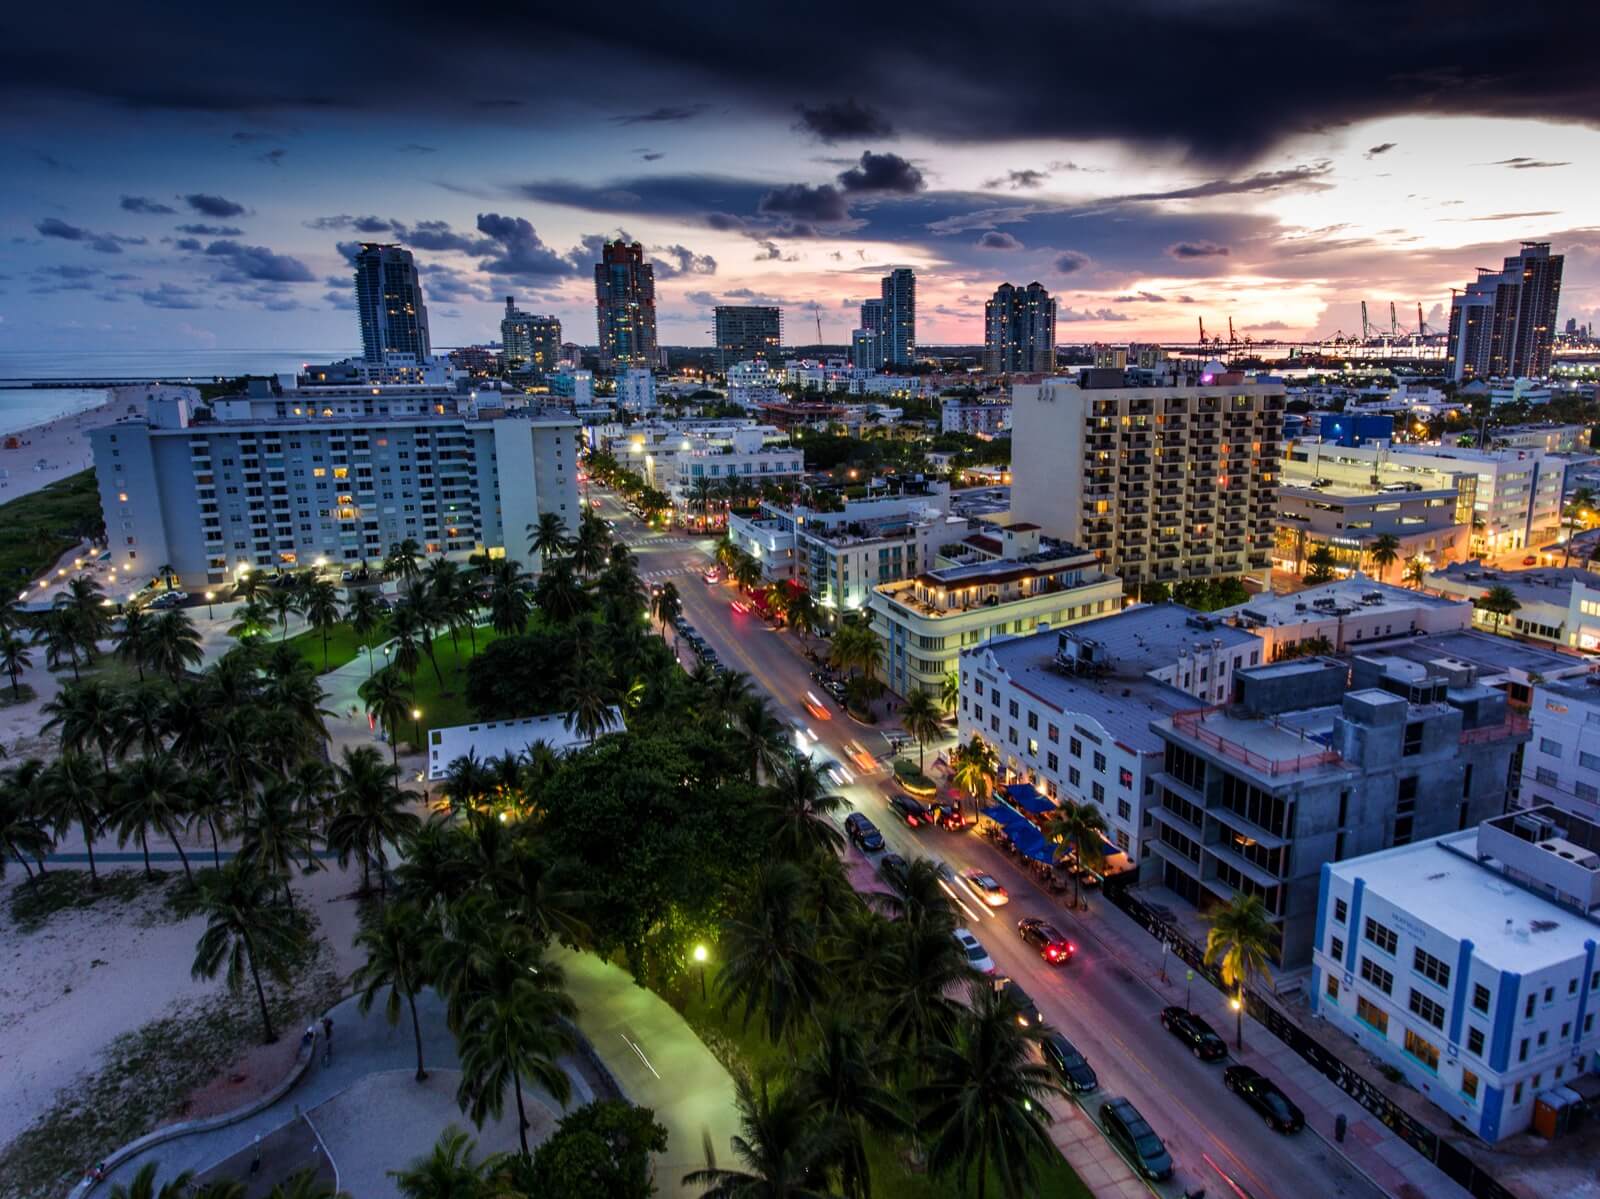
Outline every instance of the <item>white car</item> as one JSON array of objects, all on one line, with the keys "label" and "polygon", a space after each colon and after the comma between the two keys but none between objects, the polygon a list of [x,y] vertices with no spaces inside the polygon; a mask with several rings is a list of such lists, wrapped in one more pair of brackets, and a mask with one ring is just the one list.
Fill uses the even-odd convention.
[{"label": "white car", "polygon": [[995,964],[977,938],[967,928],[956,928],[953,934],[965,953],[970,966],[979,972],[990,975],[994,974],[996,969]]},{"label": "white car", "polygon": [[997,907],[1009,903],[1009,897],[1005,888],[989,874],[980,870],[974,869],[965,872],[964,877],[968,884],[982,899],[988,906]]}]

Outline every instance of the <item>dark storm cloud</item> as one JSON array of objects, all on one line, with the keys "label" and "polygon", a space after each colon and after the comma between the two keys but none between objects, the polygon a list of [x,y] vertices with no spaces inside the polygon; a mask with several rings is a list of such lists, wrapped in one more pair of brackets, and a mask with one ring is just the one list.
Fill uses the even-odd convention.
[{"label": "dark storm cloud", "polygon": [[245,281],[276,283],[314,282],[315,276],[302,262],[290,256],[278,254],[266,247],[245,245],[233,240],[216,240],[205,246],[204,255],[217,260],[224,266],[220,278],[228,282]]},{"label": "dark storm cloud", "polygon": [[773,215],[827,224],[850,219],[849,203],[839,189],[830,184],[814,186],[805,184],[791,184],[768,192],[759,200],[758,211],[763,214]]},{"label": "dark storm cloud", "polygon": [[246,207],[218,195],[203,193],[191,193],[181,197],[192,210],[205,216],[222,219],[239,216],[247,212]]},{"label": "dark storm cloud", "polygon": [[893,136],[893,128],[887,119],[878,111],[861,103],[853,97],[842,101],[825,102],[816,106],[802,104],[798,106],[799,118],[795,127],[822,142],[832,144],[843,141]]},{"label": "dark storm cloud", "polygon": [[716,259],[710,255],[700,255],[680,244],[651,247],[649,252],[654,263],[656,278],[671,278],[683,275],[714,275],[718,269]]},{"label": "dark storm cloud", "polygon": [[496,251],[479,263],[479,269],[489,274],[537,278],[572,274],[574,268],[570,261],[553,251],[542,242],[533,226],[525,218],[506,216],[496,213],[479,213],[476,228],[496,245]]},{"label": "dark storm cloud", "polygon": [[704,113],[708,106],[704,103],[685,106],[660,106],[644,112],[619,115],[612,118],[613,122],[622,125],[631,125],[647,123],[670,123],[690,120]]},{"label": "dark storm cloud", "polygon": [[1077,251],[1066,251],[1059,254],[1053,261],[1053,265],[1057,272],[1064,274],[1076,273],[1089,265],[1091,261],[1087,255]]},{"label": "dark storm cloud", "polygon": [[100,253],[121,254],[125,245],[146,245],[148,240],[143,237],[120,236],[113,234],[96,233],[53,217],[48,217],[36,222],[35,229],[43,237],[80,243]]},{"label": "dark storm cloud", "polygon": [[[1009,170],[1006,176],[984,181],[984,188],[997,189],[1004,187],[1015,190],[1038,188],[1048,179],[1048,173],[1033,169]],[[1070,168],[1072,164],[1065,164]]]},{"label": "dark storm cloud", "polygon": [[1331,164],[1320,163],[1273,171],[1260,172],[1244,178],[1217,178],[1186,187],[1157,192],[1135,193],[1110,198],[1100,203],[1169,201],[1187,199],[1200,199],[1294,188],[1305,190],[1325,190],[1332,186],[1319,180],[1331,172]]},{"label": "dark storm cloud", "polygon": [[303,222],[307,228],[319,230],[353,230],[357,232],[374,235],[395,232],[398,227],[396,223],[373,215],[361,216],[352,216],[348,214],[317,217]]},{"label": "dark storm cloud", "polygon": [[1166,252],[1171,256],[1178,259],[1195,259],[1215,257],[1227,257],[1230,253],[1229,247],[1211,242],[1191,242],[1186,241],[1175,243],[1169,246]]},{"label": "dark storm cloud", "polygon": [[489,238],[476,237],[456,231],[444,220],[421,220],[410,226],[402,226],[397,222],[391,222],[392,227],[403,242],[415,249],[439,252],[452,250],[475,256],[494,253],[499,243]]},{"label": "dark storm cloud", "polygon": [[141,196],[122,195],[120,199],[120,209],[132,213],[158,215],[169,215],[174,214],[176,210],[167,205],[159,203]]},{"label": "dark storm cloud", "polygon": [[1159,294],[1146,291],[1143,291],[1133,294],[1115,296],[1112,302],[1120,304],[1145,302],[1143,303],[1167,303],[1167,298]]},{"label": "dark storm cloud", "polygon": [[157,287],[137,291],[133,294],[148,306],[166,309],[197,309],[203,306],[202,301],[193,291],[168,282],[163,282]]},{"label": "dark storm cloud", "polygon": [[236,237],[241,235],[244,230],[233,226],[222,226],[199,223],[181,224],[175,227],[178,232],[194,236],[225,237]]},{"label": "dark storm cloud", "polygon": [[1019,250],[1023,248],[1023,243],[1009,232],[992,230],[981,235],[976,244],[979,248],[995,250]]},{"label": "dark storm cloud", "polygon": [[874,192],[887,192],[908,194],[923,190],[925,182],[921,172],[907,160],[895,154],[866,151],[861,156],[857,165],[840,173],[837,178],[840,188],[847,193]]},{"label": "dark storm cloud", "polygon": [[1386,142],[1369,147],[1364,156],[1369,159],[1373,158],[1388,152],[1396,147],[1397,143],[1391,142]]}]

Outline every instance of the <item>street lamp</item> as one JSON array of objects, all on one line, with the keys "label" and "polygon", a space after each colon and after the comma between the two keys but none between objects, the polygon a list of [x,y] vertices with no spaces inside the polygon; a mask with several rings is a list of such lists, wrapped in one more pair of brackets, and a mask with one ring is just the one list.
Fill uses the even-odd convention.
[{"label": "street lamp", "polygon": [[1230,1005],[1236,1014],[1236,1049],[1242,1051],[1242,1018],[1243,1014],[1242,985],[1241,990],[1230,999]]},{"label": "street lamp", "polygon": [[414,722],[414,742],[420,751],[421,748],[420,727],[420,720],[422,713],[421,709],[414,707],[411,712]]},{"label": "street lamp", "polygon": [[215,592],[211,590],[207,590],[204,594],[208,610],[208,619],[214,620],[213,603],[215,596]]},{"label": "street lamp", "polygon": [[695,945],[692,956],[699,970],[702,995],[702,1001],[706,1001],[707,996],[705,978],[705,968],[709,953],[708,948],[703,943]]}]

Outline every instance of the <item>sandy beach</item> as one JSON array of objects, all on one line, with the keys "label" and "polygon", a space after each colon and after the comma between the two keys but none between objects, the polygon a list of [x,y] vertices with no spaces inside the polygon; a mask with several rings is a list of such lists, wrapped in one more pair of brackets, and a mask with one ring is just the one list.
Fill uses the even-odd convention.
[{"label": "sandy beach", "polygon": [[0,503],[30,493],[93,466],[88,434],[92,430],[130,415],[142,413],[144,397],[159,386],[136,385],[107,389],[105,402],[95,407],[0,436],[0,480]]}]

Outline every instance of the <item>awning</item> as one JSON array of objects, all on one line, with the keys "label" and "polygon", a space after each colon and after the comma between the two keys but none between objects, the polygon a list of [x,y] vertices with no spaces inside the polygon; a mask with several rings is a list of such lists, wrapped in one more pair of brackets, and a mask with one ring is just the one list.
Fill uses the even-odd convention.
[{"label": "awning", "polygon": [[1045,815],[1057,811],[1057,804],[1039,792],[1032,784],[1026,783],[1009,784],[1003,788],[1007,799],[1013,807],[1035,815]]},{"label": "awning", "polygon": [[1020,853],[1036,861],[1049,863],[1055,860],[1055,848],[1026,817],[1002,801],[995,804],[984,810],[984,814],[1002,827]]}]

